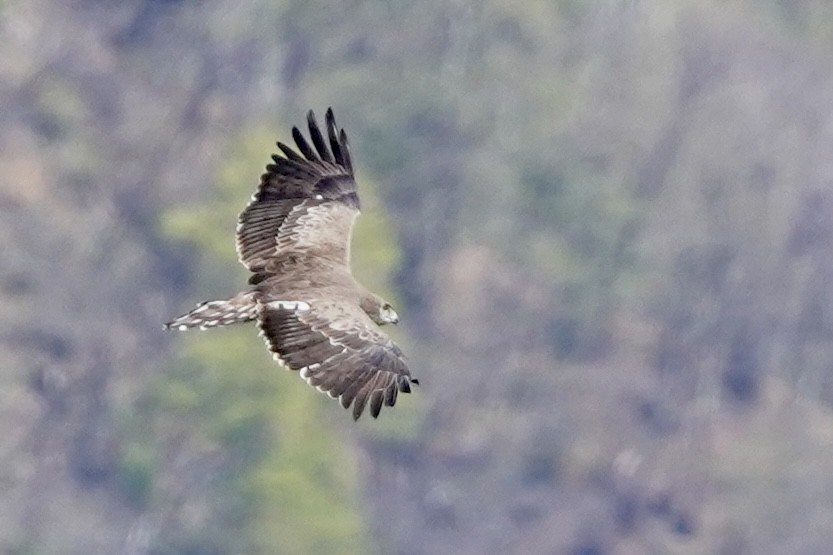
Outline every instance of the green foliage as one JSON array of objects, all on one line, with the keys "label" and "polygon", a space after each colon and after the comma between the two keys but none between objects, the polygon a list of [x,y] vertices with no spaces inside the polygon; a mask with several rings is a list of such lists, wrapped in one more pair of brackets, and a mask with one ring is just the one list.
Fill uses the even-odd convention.
[{"label": "green foliage", "polygon": [[119,464],[117,475],[121,490],[130,503],[138,508],[144,508],[148,506],[152,498],[153,490],[153,477],[157,469],[156,462],[156,453],[151,443],[128,443],[124,448]]},{"label": "green foliage", "polygon": [[632,284],[638,279],[640,270],[635,252],[635,236],[643,209],[627,189],[613,187],[605,182],[607,176],[561,159],[557,164],[550,161],[529,161],[518,167],[516,211],[525,216],[517,220],[517,235],[524,238],[525,248],[506,250],[505,255],[525,267],[534,268],[537,273],[552,284],[561,304],[559,315],[550,324],[554,348],[560,356],[592,355],[604,339],[606,321],[621,299],[632,293]]},{"label": "green foliage", "polygon": [[[262,128],[256,128],[240,135],[230,142],[232,149],[217,170],[216,189],[206,192],[203,201],[164,212],[160,218],[161,229],[170,238],[193,243],[207,257],[211,257],[212,263],[238,267],[235,262],[233,235],[237,216],[244,207],[259,182],[259,175],[264,172],[270,154],[277,149],[269,146],[275,143],[274,133]],[[241,266],[238,273],[242,276],[244,271]],[[235,281],[229,279],[229,285]]]},{"label": "green foliage", "polygon": [[391,290],[387,278],[400,263],[401,258],[397,243],[397,238],[392,232],[395,228],[378,197],[376,182],[360,174],[357,178],[360,182],[362,209],[362,213],[356,222],[353,232],[353,245],[351,251],[351,263],[356,279],[397,306],[395,293]]}]

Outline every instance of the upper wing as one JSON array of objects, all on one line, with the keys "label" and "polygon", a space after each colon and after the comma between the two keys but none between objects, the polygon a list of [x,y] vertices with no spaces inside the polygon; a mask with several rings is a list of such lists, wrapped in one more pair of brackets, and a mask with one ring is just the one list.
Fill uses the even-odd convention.
[{"label": "upper wing", "polygon": [[289,369],[298,371],[309,384],[339,400],[342,407],[347,408],[353,403],[353,418],[358,419],[369,401],[371,416],[377,417],[383,404],[393,407],[399,392],[410,393],[410,383],[419,384],[411,376],[400,348],[382,332],[358,306],[338,304],[336,300],[325,299],[304,304],[303,309],[297,305],[274,303],[260,305],[259,326],[270,350],[276,359]]},{"label": "upper wing", "polygon": [[274,164],[269,164],[250,203],[239,216],[236,240],[237,251],[241,263],[254,272],[263,270],[269,261],[280,254],[296,251],[308,255],[326,257],[334,261],[348,264],[350,236],[353,222],[359,211],[359,202],[347,137],[345,131],[337,129],[332,110],[327,109],[326,122],[328,145],[319,129],[313,111],[308,112],[308,127],[314,150],[295,126],[291,132],[301,155],[282,143],[276,143],[284,156],[273,155]]}]

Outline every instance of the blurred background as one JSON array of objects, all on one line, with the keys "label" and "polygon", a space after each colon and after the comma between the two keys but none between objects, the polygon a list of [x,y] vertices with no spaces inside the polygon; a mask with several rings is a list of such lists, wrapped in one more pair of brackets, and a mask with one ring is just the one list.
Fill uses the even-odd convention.
[{"label": "blurred background", "polygon": [[[0,0],[0,551],[14,555],[89,554],[216,555],[237,553],[558,554],[575,555],[833,553],[833,8],[827,0],[523,1],[342,2],[195,0]],[[348,413],[272,362],[253,326],[186,334],[164,333],[162,324],[202,300],[227,297],[246,282],[234,251],[234,224],[276,146],[312,107],[321,116],[329,105],[350,135],[365,208],[354,239],[354,270],[364,283],[392,299],[404,323],[390,331],[408,353],[421,387],[375,420],[352,421]]]}]

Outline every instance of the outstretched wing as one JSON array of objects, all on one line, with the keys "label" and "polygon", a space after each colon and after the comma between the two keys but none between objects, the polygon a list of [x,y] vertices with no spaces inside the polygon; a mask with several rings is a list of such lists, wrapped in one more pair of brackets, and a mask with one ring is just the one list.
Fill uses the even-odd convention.
[{"label": "outstretched wing", "polygon": [[308,126],[313,149],[296,126],[291,132],[300,154],[281,142],[276,143],[283,155],[273,155],[274,164],[269,164],[250,203],[238,217],[236,244],[240,262],[254,272],[263,271],[271,260],[283,254],[295,252],[309,256],[321,256],[338,263],[349,264],[349,245],[353,222],[359,211],[359,202],[347,137],[345,131],[337,129],[332,110],[328,109],[326,115],[327,141],[322,134],[312,111],[308,112]]},{"label": "outstretched wing", "polygon": [[358,306],[346,305],[336,300],[321,299],[308,303],[269,303],[261,305],[259,327],[274,358],[290,369],[297,371],[309,384],[339,400],[343,408],[353,407],[353,418],[357,420],[369,403],[372,417],[377,417],[383,405],[393,406],[399,392],[410,393],[412,383],[419,384],[411,376],[399,347],[382,332]]}]

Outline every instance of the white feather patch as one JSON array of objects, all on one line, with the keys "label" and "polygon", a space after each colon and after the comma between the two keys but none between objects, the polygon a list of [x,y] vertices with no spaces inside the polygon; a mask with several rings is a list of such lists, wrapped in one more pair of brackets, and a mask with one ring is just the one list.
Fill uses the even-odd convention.
[{"label": "white feather patch", "polygon": [[305,311],[310,309],[310,305],[308,303],[301,301],[297,301],[280,300],[276,301],[271,301],[267,303],[270,308],[288,310],[296,310]]},{"label": "white feather patch", "polygon": [[311,380],[312,374],[315,370],[320,367],[320,363],[315,363],[308,366],[303,367],[299,370],[301,378],[308,382],[307,383]]}]

